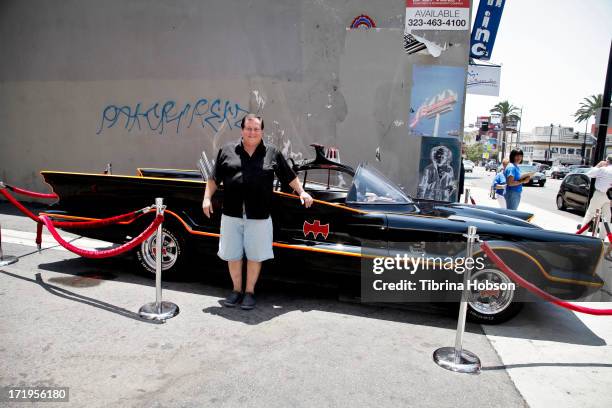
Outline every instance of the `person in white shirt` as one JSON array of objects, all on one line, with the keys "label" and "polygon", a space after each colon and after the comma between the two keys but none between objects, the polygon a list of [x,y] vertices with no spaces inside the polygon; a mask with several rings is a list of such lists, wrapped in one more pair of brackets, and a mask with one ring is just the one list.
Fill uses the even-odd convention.
[{"label": "person in white shirt", "polygon": [[590,178],[595,178],[595,191],[592,197],[582,223],[583,226],[590,221],[595,215],[597,209],[601,210],[601,220],[609,222],[611,218],[610,203],[607,193],[608,189],[612,188],[612,155],[608,156],[606,161],[602,161],[596,165],[593,169],[586,173]]}]

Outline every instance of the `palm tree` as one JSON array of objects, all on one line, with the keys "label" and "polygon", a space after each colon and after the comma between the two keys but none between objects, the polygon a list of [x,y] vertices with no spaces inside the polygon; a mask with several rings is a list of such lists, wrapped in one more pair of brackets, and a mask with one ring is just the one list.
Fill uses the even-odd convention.
[{"label": "palm tree", "polygon": [[591,117],[595,116],[603,104],[603,98],[602,94],[598,94],[583,98],[579,108],[574,114],[575,119],[579,123],[585,121],[585,135],[583,140],[582,151],[582,163],[585,164],[584,151],[586,147],[586,137],[588,126],[588,122]]},{"label": "palm tree", "polygon": [[503,135],[502,142],[502,158],[506,157],[505,156],[506,142],[506,136],[507,124],[511,121],[516,122],[520,120],[520,115],[521,109],[511,104],[507,100],[498,103],[489,111],[492,113],[497,113],[501,115],[501,119]]}]

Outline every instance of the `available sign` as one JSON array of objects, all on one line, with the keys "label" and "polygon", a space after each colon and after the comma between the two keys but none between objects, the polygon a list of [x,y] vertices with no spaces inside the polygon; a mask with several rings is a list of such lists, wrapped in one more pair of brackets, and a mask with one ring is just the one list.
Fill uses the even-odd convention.
[{"label": "available sign", "polygon": [[406,0],[406,17],[405,32],[422,29],[429,30],[468,30],[469,10],[470,0]]}]

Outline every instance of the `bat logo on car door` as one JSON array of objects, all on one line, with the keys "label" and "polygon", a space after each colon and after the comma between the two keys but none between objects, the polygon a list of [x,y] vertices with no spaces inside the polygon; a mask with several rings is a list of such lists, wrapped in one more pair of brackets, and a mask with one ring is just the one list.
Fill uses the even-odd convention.
[{"label": "bat logo on car door", "polygon": [[312,224],[304,220],[303,228],[303,232],[305,237],[312,233],[315,240],[320,233],[326,240],[329,233],[329,224],[321,225],[320,220],[315,220]]}]

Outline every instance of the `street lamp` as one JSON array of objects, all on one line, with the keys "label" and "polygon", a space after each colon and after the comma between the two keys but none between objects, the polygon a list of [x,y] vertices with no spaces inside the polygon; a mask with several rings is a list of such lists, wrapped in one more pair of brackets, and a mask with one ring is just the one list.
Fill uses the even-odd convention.
[{"label": "street lamp", "polygon": [[549,145],[548,148],[548,162],[549,160],[551,165],[552,163],[552,156],[551,145],[553,129],[554,126],[551,122],[550,127]]}]

